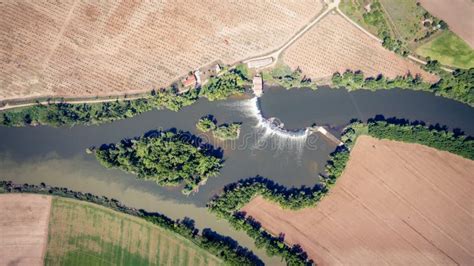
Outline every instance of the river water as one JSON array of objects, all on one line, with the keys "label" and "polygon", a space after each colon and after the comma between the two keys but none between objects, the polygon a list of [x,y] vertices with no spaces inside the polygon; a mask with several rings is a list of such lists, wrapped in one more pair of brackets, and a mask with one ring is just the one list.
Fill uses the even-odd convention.
[{"label": "river water", "polygon": [[[378,115],[424,121],[428,124],[438,123],[451,129],[460,128],[468,135],[474,135],[473,109],[467,105],[422,92],[395,90],[373,92],[365,91],[348,92],[342,89],[321,88],[315,91],[304,89],[286,90],[282,88],[270,88],[258,101],[263,117],[272,117],[287,129],[292,139],[264,128],[256,115],[255,100],[246,98],[241,98],[212,102],[203,99],[179,112],[165,111],[153,111],[128,119],[97,126],[77,126],[70,128],[54,128],[45,126],[21,128],[10,128],[0,127],[0,179],[22,183],[44,183],[117,199],[129,206],[159,212],[173,218],[189,217],[194,219],[198,228],[210,227],[222,234],[231,236],[241,244],[250,248],[267,263],[273,265],[280,263],[278,259],[267,257],[262,251],[256,250],[251,239],[243,233],[234,231],[225,221],[219,221],[205,209],[206,202],[226,185],[241,179],[259,175],[288,186],[314,185],[326,161],[336,145],[318,133],[307,136],[301,130],[314,124],[326,126],[337,136],[342,128],[353,118],[365,120]],[[210,143],[223,149],[224,166],[219,176],[211,178],[198,192],[187,197],[181,194],[180,188],[163,188],[150,181],[137,180],[134,176],[118,170],[106,169],[95,160],[94,156],[85,153],[86,148],[142,135],[148,131],[176,129],[190,132],[201,137],[205,143]],[[199,118],[211,114],[220,123],[242,122],[240,140],[223,142],[197,131],[195,125]]]}]

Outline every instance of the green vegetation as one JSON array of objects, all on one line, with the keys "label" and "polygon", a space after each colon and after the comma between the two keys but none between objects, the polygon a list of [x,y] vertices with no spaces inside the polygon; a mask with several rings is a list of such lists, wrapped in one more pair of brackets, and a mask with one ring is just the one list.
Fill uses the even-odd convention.
[{"label": "green vegetation", "polygon": [[217,126],[216,124],[210,116],[206,117],[204,117],[200,119],[196,125],[197,129],[203,132],[207,132],[215,130]]},{"label": "green vegetation", "polygon": [[237,94],[242,94],[245,90],[244,86],[246,83],[238,73],[232,72],[227,72],[216,78],[211,78],[208,83],[204,85],[201,89],[199,93],[200,96],[208,98],[208,100],[212,101],[217,100],[222,100],[227,98],[230,96]]},{"label": "green vegetation", "polygon": [[459,69],[454,71],[450,73],[443,71],[440,75],[440,80],[435,84],[431,88],[436,94],[444,97],[453,99],[469,104],[470,106],[474,106],[474,67],[467,70],[463,70]]},{"label": "green vegetation", "polygon": [[287,265],[304,265],[311,264],[305,252],[296,246],[291,247],[284,243],[281,238],[273,236],[265,231],[258,222],[238,211],[248,202],[257,195],[261,195],[267,199],[277,202],[285,207],[296,208],[301,208],[311,206],[320,199],[324,191],[316,187],[312,189],[289,190],[264,178],[257,177],[239,181],[226,187],[223,193],[209,202],[208,207],[210,211],[219,217],[228,220],[231,225],[237,230],[242,230],[255,240],[255,245],[259,248],[264,248],[269,256],[279,255],[286,261]]},{"label": "green vegetation", "polygon": [[292,71],[290,67],[284,64],[280,63],[275,66],[275,67],[268,71],[265,71],[262,73],[262,77],[265,82],[272,85],[278,85],[288,89],[295,88],[300,88],[302,87],[316,89],[316,87],[312,80],[306,77],[307,76],[302,76],[302,72],[299,68],[294,71]]},{"label": "green vegetation", "polygon": [[332,78],[332,82],[334,86],[339,87],[344,87],[350,91],[361,89],[367,89],[373,91],[383,89],[390,89],[397,88],[419,90],[429,90],[430,84],[423,82],[419,76],[415,77],[408,75],[404,77],[398,77],[394,79],[386,79],[382,74],[375,78],[366,78],[363,73],[359,71],[353,72],[348,70],[341,75],[340,73],[335,73]]},{"label": "green vegetation", "polygon": [[392,36],[391,30],[388,25],[388,23],[385,18],[379,2],[377,1],[372,3],[371,8],[371,12],[366,12],[365,7],[368,3],[363,0],[341,0],[339,7],[344,13],[358,24],[362,26],[368,30],[375,35],[380,36],[385,32],[390,36]]},{"label": "green vegetation", "polygon": [[468,70],[457,70],[451,73],[439,70],[438,65],[432,62],[427,66],[434,71],[437,71],[440,76],[440,80],[434,84],[430,84],[423,81],[419,76],[413,77],[409,75],[404,77],[398,77],[394,79],[387,79],[381,75],[375,78],[365,78],[362,72],[358,71],[357,72],[347,71],[341,75],[340,73],[335,73],[332,78],[333,85],[337,87],[344,87],[350,90],[367,89],[373,91],[383,89],[391,89],[396,88],[418,90],[433,92],[437,95],[452,99],[474,106],[474,69],[472,68]]},{"label": "green vegetation", "polygon": [[53,199],[49,225],[48,246],[45,261],[46,265],[98,265],[102,264],[123,265],[198,265],[202,262],[208,265],[222,265],[224,262],[198,246],[191,241],[142,219],[108,209],[94,204],[68,199],[55,197]]},{"label": "green vegetation", "polygon": [[186,141],[190,137],[181,132],[177,134],[170,132],[152,132],[142,137],[133,139],[125,139],[116,144],[102,145],[95,153],[97,159],[103,165],[108,168],[117,168],[137,175],[140,179],[153,180],[158,184],[164,186],[176,186],[184,183],[183,193],[188,194],[195,190],[200,184],[206,181],[208,177],[216,176],[222,166],[222,160],[210,154],[200,147],[195,146]]},{"label": "green vegetation", "polygon": [[238,75],[244,80],[248,81],[252,80],[252,76],[249,69],[248,70],[247,64],[240,64],[236,66],[234,70],[234,73]]},{"label": "green vegetation", "polygon": [[238,139],[240,132],[241,125],[238,123],[233,123],[229,124],[225,124],[218,127],[214,130],[213,135],[217,138],[223,140],[233,140]]},{"label": "green vegetation", "polygon": [[439,61],[441,64],[458,68],[462,68],[466,69],[470,68],[474,68],[474,52],[468,44],[451,31],[445,31],[437,37],[426,43],[417,48],[416,53],[424,57],[435,60]]},{"label": "green vegetation", "polygon": [[410,50],[414,50],[418,43],[430,37],[438,31],[447,29],[447,23],[434,17],[413,0],[376,0],[372,1],[358,0],[342,0],[340,6],[341,10],[352,19],[365,28],[382,39],[384,47],[401,55],[407,56]]},{"label": "green vegetation", "polygon": [[233,140],[238,139],[240,132],[241,124],[239,123],[223,124],[217,127],[217,122],[210,115],[205,117],[204,117],[199,120],[196,125],[197,129],[203,132],[212,132],[213,136],[221,140]]},{"label": "green vegetation", "polygon": [[21,108],[0,112],[0,125],[16,127],[30,125],[73,126],[77,124],[89,125],[105,123],[127,118],[155,109],[166,109],[177,111],[184,107],[192,104],[200,97],[206,97],[210,100],[221,100],[235,94],[239,94],[245,91],[244,86],[246,83],[238,73],[230,71],[220,76],[211,78],[209,82],[200,91],[194,89],[182,94],[178,94],[174,88],[157,91],[152,91],[150,95],[140,99],[98,103],[70,104],[66,103],[50,104],[44,105],[40,104],[29,107]]},{"label": "green vegetation", "polygon": [[132,117],[139,114],[155,109],[162,109],[166,108],[171,110],[176,111],[195,102],[198,98],[197,92],[193,90],[183,94],[178,94],[172,90],[166,90],[157,92],[153,91],[148,97],[136,100],[116,101],[113,102],[74,104],[63,103],[43,105],[39,104],[34,106],[9,110],[0,113],[0,124],[7,126],[44,125],[59,126],[73,126],[77,124],[83,124],[88,125],[99,124]]},{"label": "green vegetation", "polygon": [[427,127],[421,124],[411,124],[407,121],[401,120],[395,121],[372,121],[368,123],[368,135],[381,139],[387,139],[420,144],[435,148],[439,150],[447,151],[469,159],[474,160],[474,139],[448,131],[445,128]]},{"label": "green vegetation", "polygon": [[[222,259],[226,265],[263,265],[263,262],[250,251],[240,246],[233,239],[221,235],[207,228],[203,229],[201,233],[194,226],[194,222],[187,218],[181,220],[173,220],[164,215],[157,213],[152,213],[125,206],[116,200],[105,197],[99,197],[91,194],[72,191],[66,188],[52,187],[45,184],[37,185],[26,184],[18,185],[8,181],[0,181],[0,193],[34,193],[50,195],[74,199],[74,201],[54,198],[51,221],[49,243],[45,261],[52,261],[67,265],[71,263],[76,264],[92,265],[97,262],[97,257],[91,257],[99,253],[101,257],[109,257],[111,261],[106,264],[123,265],[165,265],[172,264],[186,265],[219,264]],[[95,204],[87,204],[79,201],[87,201]],[[106,207],[106,209],[95,205],[96,204]],[[60,226],[63,222],[68,226]],[[104,260],[100,260],[100,264],[104,264]]]},{"label": "green vegetation", "polygon": [[209,210],[219,217],[227,219],[234,228],[245,231],[250,237],[254,238],[257,247],[265,248],[269,255],[277,254],[283,257],[289,265],[303,265],[309,262],[306,255],[302,250],[289,247],[285,245],[282,239],[271,235],[262,228],[259,223],[238,210],[257,196],[261,196],[267,200],[277,203],[283,208],[295,210],[315,206],[330,190],[342,174],[348,162],[351,148],[354,144],[358,136],[363,135],[421,144],[460,155],[470,159],[474,159],[474,140],[470,137],[450,132],[443,128],[435,127],[429,127],[419,124],[411,124],[407,121],[391,119],[385,120],[379,118],[370,120],[367,124],[359,122],[353,122],[343,131],[342,138],[344,146],[338,147],[331,155],[326,167],[326,175],[321,176],[321,182],[310,188],[305,187],[289,189],[265,178],[259,177],[242,180],[227,186],[222,194],[212,199],[208,205]]}]

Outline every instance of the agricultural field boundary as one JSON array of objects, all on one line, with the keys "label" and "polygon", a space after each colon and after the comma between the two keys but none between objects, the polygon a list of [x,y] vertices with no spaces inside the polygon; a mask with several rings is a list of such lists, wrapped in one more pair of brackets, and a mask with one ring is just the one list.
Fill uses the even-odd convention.
[{"label": "agricultural field boundary", "polygon": [[0,181],[0,193],[28,193],[48,195],[78,200],[87,202],[142,219],[158,226],[163,229],[176,234],[190,241],[196,245],[230,265],[263,265],[262,261],[248,249],[238,245],[237,242],[226,236],[221,235],[208,228],[203,229],[199,234],[199,230],[185,221],[187,219],[179,220],[174,220],[162,214],[149,212],[142,209],[131,208],[126,206],[114,199],[110,199],[104,196],[100,197],[92,194],[73,191],[66,188],[55,187],[49,186],[43,183],[39,185],[25,184],[16,184],[10,181]]},{"label": "agricultural field boundary", "polygon": [[[144,92],[138,93],[122,93],[114,95],[91,97],[67,97],[53,96],[49,97],[47,96],[27,98],[21,98],[2,101],[0,107],[0,111],[11,109],[31,106],[39,104],[62,103],[78,104],[85,103],[89,103],[112,102],[118,100],[131,100],[144,98],[150,93]],[[279,56],[283,52],[315,25],[325,16],[334,10],[344,18],[371,38],[381,43],[382,41],[376,36],[369,32],[345,15],[339,8],[339,4],[340,0],[336,0],[333,2],[325,5],[321,11],[308,23],[299,30],[288,40],[279,47],[279,48],[261,55],[252,57],[238,61],[230,66],[234,66],[242,62],[247,63],[245,62],[253,61],[270,57],[274,58],[271,65],[265,67],[273,66],[276,63]],[[426,64],[427,62],[412,56],[407,57],[418,64]],[[452,72],[451,69],[442,67],[444,70]],[[199,69],[210,64],[206,64],[197,68]]]}]

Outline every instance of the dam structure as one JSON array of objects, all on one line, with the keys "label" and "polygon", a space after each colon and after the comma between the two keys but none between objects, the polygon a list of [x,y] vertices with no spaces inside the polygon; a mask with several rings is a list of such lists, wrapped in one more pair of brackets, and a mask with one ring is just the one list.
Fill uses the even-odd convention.
[{"label": "dam structure", "polygon": [[262,113],[259,104],[259,97],[254,97],[238,105],[244,113],[244,114],[256,120],[257,137],[256,148],[268,147],[268,145],[273,145],[269,148],[273,148],[277,150],[295,150],[299,156],[302,153],[308,137],[313,133],[318,132],[327,137],[337,145],[343,144],[333,135],[321,126],[308,127],[306,128],[294,131],[285,129],[284,124],[277,118],[273,117],[269,118],[265,118]]}]

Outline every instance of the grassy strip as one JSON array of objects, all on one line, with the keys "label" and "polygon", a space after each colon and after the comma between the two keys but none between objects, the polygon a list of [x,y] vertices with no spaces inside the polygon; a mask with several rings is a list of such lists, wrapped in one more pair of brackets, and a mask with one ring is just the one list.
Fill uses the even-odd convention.
[{"label": "grassy strip", "polygon": [[228,237],[220,235],[208,228],[204,229],[199,235],[199,230],[195,228],[192,222],[188,219],[178,220],[174,220],[160,213],[151,213],[144,210],[127,207],[115,199],[110,199],[106,197],[100,197],[87,193],[77,192],[64,188],[47,186],[43,183],[40,185],[31,185],[27,184],[19,185],[13,183],[9,181],[0,181],[0,193],[36,193],[76,199],[93,203],[130,215],[144,219],[164,229],[177,234],[189,240],[201,248],[223,260],[229,265],[263,265],[263,262],[250,251],[243,247],[239,246],[237,242]]},{"label": "grassy strip", "polygon": [[182,94],[178,94],[176,89],[172,88],[158,91],[152,91],[149,96],[141,99],[96,103],[70,104],[66,103],[50,104],[44,105],[40,104],[33,106],[4,111],[0,113],[0,125],[11,126],[41,125],[62,126],[73,126],[77,124],[88,125],[99,124],[132,117],[145,112],[155,109],[168,109],[173,111],[177,111],[184,107],[192,104],[200,98],[198,97],[204,97],[210,100],[219,100],[224,99],[232,95],[244,92],[244,87],[248,82],[241,77],[241,73],[237,71],[230,71],[219,76],[211,78],[209,82],[200,89],[194,89]]},{"label": "grassy strip", "polygon": [[183,132],[174,133],[170,131],[164,132],[152,131],[139,138],[129,139],[125,139],[115,144],[105,144],[95,151],[96,158],[102,165],[108,168],[117,168],[130,173],[135,174],[141,179],[152,180],[162,186],[177,186],[184,183],[183,194],[188,194],[192,192],[210,177],[218,174],[223,165],[223,161],[213,154],[214,148],[209,145],[201,147],[199,138]]},{"label": "grassy strip", "polygon": [[267,200],[274,202],[285,208],[295,210],[315,206],[330,190],[342,174],[348,162],[351,148],[354,144],[358,136],[363,135],[421,144],[460,155],[470,159],[474,159],[474,140],[470,137],[466,137],[458,133],[448,132],[445,128],[435,127],[427,127],[422,124],[411,124],[405,120],[387,119],[380,118],[371,120],[366,124],[355,122],[346,127],[342,135],[342,139],[345,145],[336,149],[331,155],[326,167],[326,175],[321,176],[321,182],[310,188],[287,188],[267,179],[259,177],[242,180],[236,183],[227,186],[222,194],[217,196],[209,202],[208,209],[219,217],[227,219],[236,230],[243,230],[254,239],[257,247],[265,248],[269,255],[279,254],[290,265],[303,265],[312,263],[307,257],[306,253],[298,247],[290,247],[284,243],[282,239],[271,235],[256,221],[242,213],[239,210],[257,196],[261,196]]}]

